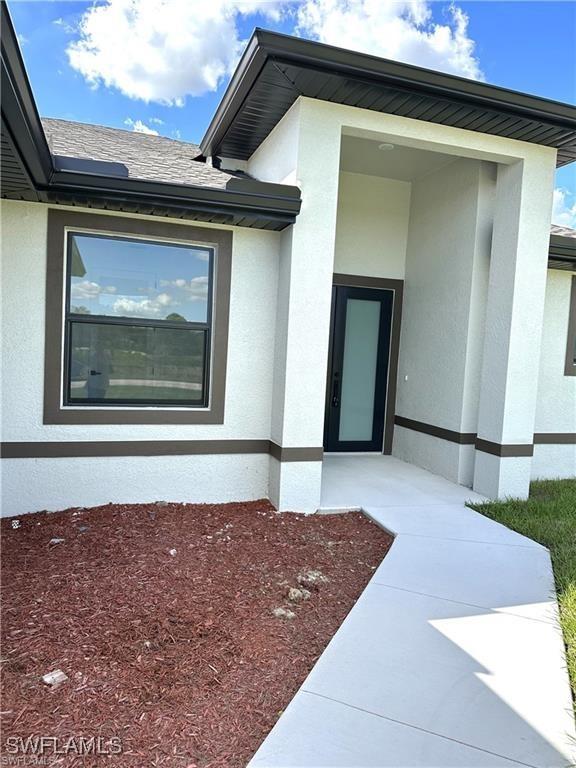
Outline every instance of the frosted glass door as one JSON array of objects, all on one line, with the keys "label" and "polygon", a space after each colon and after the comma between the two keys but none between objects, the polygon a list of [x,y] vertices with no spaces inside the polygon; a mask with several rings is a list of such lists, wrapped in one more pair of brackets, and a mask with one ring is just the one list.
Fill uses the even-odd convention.
[{"label": "frosted glass door", "polygon": [[380,301],[347,298],[340,409],[339,433],[338,438],[341,441],[372,441],[375,389],[377,368],[380,319]]},{"label": "frosted glass door", "polygon": [[394,291],[361,287],[336,286],[333,290],[330,355],[326,399],[326,411],[324,444],[326,451],[381,451],[383,447],[384,423],[386,408],[387,383]]}]

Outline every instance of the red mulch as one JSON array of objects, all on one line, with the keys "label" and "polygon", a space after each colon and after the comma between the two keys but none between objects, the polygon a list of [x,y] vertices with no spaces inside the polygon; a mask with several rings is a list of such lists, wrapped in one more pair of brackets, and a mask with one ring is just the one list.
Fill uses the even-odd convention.
[{"label": "red mulch", "polygon": [[[218,505],[145,504],[117,505],[23,516],[16,530],[9,519],[2,520],[2,755],[8,736],[121,737],[123,752],[117,757],[50,757],[49,765],[227,768],[244,766],[280,715],[363,589],[392,542],[391,537],[359,513],[318,517],[276,513],[267,501]],[[330,581],[315,586],[309,599],[294,605],[286,596],[301,570],[319,569]],[[43,683],[40,676],[60,668],[70,679],[53,689]],[[295,619],[275,618],[272,609],[281,606],[295,611]],[[49,544],[53,537],[65,538],[65,543]]]}]

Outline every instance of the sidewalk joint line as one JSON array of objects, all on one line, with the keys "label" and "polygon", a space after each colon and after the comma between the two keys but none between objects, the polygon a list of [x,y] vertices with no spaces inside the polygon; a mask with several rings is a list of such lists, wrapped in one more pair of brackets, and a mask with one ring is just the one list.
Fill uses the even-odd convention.
[{"label": "sidewalk joint line", "polygon": [[510,762],[514,765],[521,765],[527,768],[539,768],[535,764],[527,763],[490,750],[485,748],[474,745],[446,735],[438,733],[416,725],[369,710],[363,708],[326,695],[315,692],[308,689],[302,688],[301,691],[309,694],[373,716],[437,737],[490,755],[504,759]]},{"label": "sidewalk joint line", "polygon": [[397,586],[376,581],[374,577],[369,583],[369,585],[384,586],[384,587],[443,601],[474,608],[496,614],[502,614],[516,618],[536,622],[542,624],[555,626],[556,624],[553,618],[549,620],[520,615],[506,610],[491,608],[477,604],[454,599]]},{"label": "sidewalk joint line", "polygon": [[540,551],[547,551],[547,549],[536,543],[532,544],[517,544],[505,542],[477,540],[427,534],[423,534],[398,531],[397,536],[409,536],[436,539],[434,540],[454,541],[467,543],[514,547]]}]

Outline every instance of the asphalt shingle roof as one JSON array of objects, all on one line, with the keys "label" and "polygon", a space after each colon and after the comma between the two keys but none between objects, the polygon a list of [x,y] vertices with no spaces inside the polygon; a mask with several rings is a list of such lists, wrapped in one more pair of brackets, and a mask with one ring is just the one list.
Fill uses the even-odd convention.
[{"label": "asphalt shingle roof", "polygon": [[197,145],[167,138],[120,129],[50,118],[41,118],[51,154],[70,157],[119,163],[126,165],[130,178],[145,180],[224,189],[233,175],[194,159],[202,153]]}]

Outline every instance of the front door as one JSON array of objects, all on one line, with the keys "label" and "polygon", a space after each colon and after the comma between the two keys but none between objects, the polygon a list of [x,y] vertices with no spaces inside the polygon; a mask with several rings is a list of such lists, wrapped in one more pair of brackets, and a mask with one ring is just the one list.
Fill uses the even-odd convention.
[{"label": "front door", "polygon": [[332,301],[331,336],[328,371],[324,447],[326,451],[382,451],[394,291],[358,287],[334,286]]}]

